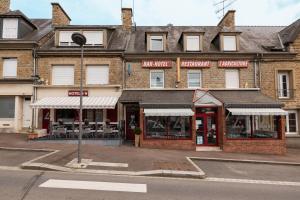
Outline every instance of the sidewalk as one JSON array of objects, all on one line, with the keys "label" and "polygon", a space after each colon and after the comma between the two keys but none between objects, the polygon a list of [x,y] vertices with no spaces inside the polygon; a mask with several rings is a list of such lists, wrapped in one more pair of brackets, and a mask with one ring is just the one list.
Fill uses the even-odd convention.
[{"label": "sidewalk", "polygon": [[[215,158],[220,159],[257,160],[275,162],[287,162],[300,163],[300,149],[289,149],[287,154],[285,156],[269,155],[249,154],[214,152],[197,152],[193,151],[171,150],[146,149],[142,148],[136,148],[132,146],[126,145],[118,147],[99,146],[99,145],[86,144],[82,146],[82,159],[92,159],[93,162],[119,163],[128,164],[128,167],[116,167],[94,166],[88,166],[87,169],[100,170],[113,170],[133,172],[156,170],[169,170],[195,172],[200,171],[186,158],[189,157]],[[77,157],[77,144],[71,144],[55,143],[44,141],[27,141],[26,135],[14,134],[0,134],[0,147],[20,148],[37,149],[46,149],[59,150],[59,151],[48,156],[35,161],[35,162],[64,167],[71,161]]]}]

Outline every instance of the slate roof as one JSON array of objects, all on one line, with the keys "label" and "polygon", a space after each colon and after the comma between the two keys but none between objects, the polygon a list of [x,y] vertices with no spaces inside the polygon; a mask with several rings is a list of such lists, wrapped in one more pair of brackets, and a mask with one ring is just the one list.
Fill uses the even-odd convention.
[{"label": "slate roof", "polygon": [[[19,10],[13,10],[15,11],[10,11],[7,13],[0,15],[0,17],[4,18],[7,17],[19,17],[26,21],[29,24],[34,28],[34,30],[25,35],[23,38],[20,38],[14,41],[15,42],[30,41],[37,42],[50,32],[52,31],[52,20],[50,19],[30,19],[23,13]],[[2,41],[0,42],[6,42],[6,40]]]},{"label": "slate roof", "polygon": [[225,108],[282,108],[283,104],[261,93],[260,91],[256,90],[211,90],[210,93],[220,101],[224,103]]},{"label": "slate roof", "polygon": [[[165,52],[170,53],[178,53],[183,52],[183,48],[179,41],[181,36],[183,32],[205,32],[204,37],[203,52],[209,52],[213,53],[220,52],[218,48],[212,44],[213,39],[221,32],[224,30],[217,26],[137,26],[132,33],[130,41],[128,46],[127,53],[146,53],[147,51],[145,38],[145,34],[151,32],[167,32],[167,48]],[[282,47],[279,37],[278,33],[286,27],[282,26],[237,26],[234,32],[241,32],[240,37],[240,53],[264,53],[269,51],[262,46],[272,46],[278,48]]]},{"label": "slate roof", "polygon": [[194,92],[193,90],[124,90],[119,100],[122,103],[139,103],[141,107],[148,108],[190,108],[193,106],[193,102]]},{"label": "slate roof", "polygon": [[[123,32],[122,26],[118,25],[109,25],[105,26],[99,25],[67,25],[69,26],[60,27],[56,29],[68,29],[66,30],[73,29],[107,29],[109,33],[108,40],[108,44],[107,48],[99,47],[85,47],[85,51],[93,50],[114,51],[124,51],[129,37],[130,36],[128,32],[124,31]],[[66,51],[70,50],[71,51],[76,51],[80,49],[76,47],[58,47],[58,49],[55,45],[55,40],[54,36],[44,44],[40,49],[40,50],[45,51],[49,51],[47,50],[54,51]]]},{"label": "slate roof", "polygon": [[286,44],[294,42],[294,41],[300,33],[300,19],[299,19],[293,23],[285,28],[279,33],[283,43]]}]

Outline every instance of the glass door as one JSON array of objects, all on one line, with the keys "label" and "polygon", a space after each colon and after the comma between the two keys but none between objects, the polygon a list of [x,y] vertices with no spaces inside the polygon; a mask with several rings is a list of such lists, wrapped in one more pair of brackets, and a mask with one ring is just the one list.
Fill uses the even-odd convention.
[{"label": "glass door", "polygon": [[196,120],[196,145],[212,146],[216,146],[218,144],[217,137],[217,132],[216,115],[213,113],[209,114],[203,113],[205,114],[201,114],[197,115]]}]

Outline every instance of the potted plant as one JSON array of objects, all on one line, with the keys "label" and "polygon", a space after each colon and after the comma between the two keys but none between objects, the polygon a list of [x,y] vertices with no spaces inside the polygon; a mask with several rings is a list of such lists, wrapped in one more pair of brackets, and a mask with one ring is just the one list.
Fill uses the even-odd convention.
[{"label": "potted plant", "polygon": [[142,132],[140,128],[138,127],[136,127],[133,131],[135,135],[135,147],[139,147],[140,137],[141,132]]}]

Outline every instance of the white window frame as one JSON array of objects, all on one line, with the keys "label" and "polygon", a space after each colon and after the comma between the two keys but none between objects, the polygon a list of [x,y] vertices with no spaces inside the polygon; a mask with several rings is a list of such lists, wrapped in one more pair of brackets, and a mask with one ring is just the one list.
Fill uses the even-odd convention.
[{"label": "white window frame", "polygon": [[[150,40],[149,43],[150,47],[149,45],[149,51],[159,52],[164,51],[164,36],[162,35],[150,35],[149,40]],[[155,40],[153,39],[160,40],[160,38],[162,42],[161,44],[161,48],[159,49],[153,49],[152,40]]]},{"label": "white window frame", "polygon": [[[17,18],[5,18],[7,19],[3,19],[2,36],[3,39],[17,39],[18,37],[18,22],[19,22]],[[7,23],[11,23],[13,22],[15,26],[14,28],[7,28],[4,26],[7,26]],[[12,35],[11,31],[14,31]]]},{"label": "white window frame", "polygon": [[[225,88],[230,89],[236,89],[240,88],[240,73],[238,69],[226,69],[225,72]],[[227,76],[226,73],[228,72],[236,72],[238,75],[237,82],[238,80],[237,85],[239,87],[228,87],[229,83],[228,85],[229,82],[227,82],[232,80],[227,80]]]},{"label": "white window frame", "polygon": [[[235,35],[223,35],[223,51],[237,51],[237,36]],[[233,42],[235,43],[233,44],[229,44],[225,42],[230,42],[228,41]]]},{"label": "white window frame", "polygon": [[[201,49],[201,36],[199,35],[187,35],[186,38],[186,51],[195,52],[200,51]],[[190,42],[189,44],[189,40],[196,40],[196,36],[198,40],[198,42],[195,42],[199,45],[195,48],[194,49],[192,45],[192,49],[190,45],[189,47]]]},{"label": "white window frame", "polygon": [[290,129],[289,124],[289,115],[287,115],[286,116],[286,131],[287,129],[286,134],[289,135],[294,135],[298,134],[298,114],[297,110],[288,110],[288,112],[287,110],[288,114],[293,113],[291,114],[295,114],[296,126],[296,132],[289,132],[289,127]]},{"label": "white window frame", "polygon": [[[86,70],[86,84],[89,85],[108,85],[109,83],[109,65],[87,65]],[[100,70],[100,74],[98,74],[99,78],[98,82],[92,82],[89,77],[89,69],[91,69],[92,68],[97,68],[102,69],[100,68],[105,68],[105,71],[107,68],[107,74],[102,74],[103,71]],[[104,80],[101,76],[101,75],[106,77],[105,81],[102,80]]]},{"label": "white window frame", "polygon": [[[188,88],[202,88],[202,71],[200,70],[188,70],[187,74],[187,78]],[[190,73],[191,74],[194,73],[199,73],[199,85],[198,87],[192,86],[190,86],[190,80],[189,82],[190,77]]]},{"label": "white window frame", "polygon": [[[103,45],[104,37],[103,31],[100,31],[96,30],[94,31],[83,31],[83,34],[86,38],[87,39],[86,46],[99,46]],[[99,34],[99,43],[93,42],[92,41],[89,37],[88,33],[89,34],[93,34],[94,33]]]},{"label": "white window frame", "polygon": [[[6,79],[16,79],[17,77],[18,62],[17,58],[4,58],[3,61],[3,78]],[[12,66],[6,66],[9,64],[5,62],[10,62],[10,63],[15,65],[13,65],[14,69],[12,71],[12,69],[7,70],[6,67],[12,68]],[[8,72],[10,73],[13,71],[13,73],[11,74],[4,74]]]},{"label": "white window frame", "polygon": [[[290,97],[290,77],[289,72],[278,72],[278,88],[279,92],[278,97],[280,99],[289,99]],[[284,96],[283,85],[283,76],[286,76],[286,83],[287,89],[286,87],[287,96]]]},{"label": "white window frame", "polygon": [[[165,75],[164,70],[150,70],[150,88],[156,89],[160,89],[165,87]],[[152,75],[151,77],[152,73],[162,73],[163,75],[162,79],[163,81],[163,86],[162,87],[158,87],[152,86]]]},{"label": "white window frame", "polygon": [[[74,32],[77,32],[75,31],[59,31],[59,41],[58,39],[59,46],[78,46],[77,44],[73,42],[71,37]],[[62,34],[69,34],[70,38],[69,36],[68,39],[64,41],[62,41]]]},{"label": "white window frame", "polygon": [[[75,83],[75,69],[74,65],[54,65],[53,67],[52,65],[51,78],[52,76],[51,84],[57,86],[73,86]],[[71,68],[73,69],[73,73],[72,77],[73,75],[72,83],[67,84],[63,83],[65,84],[55,82],[55,77],[53,72],[55,68]]]}]

